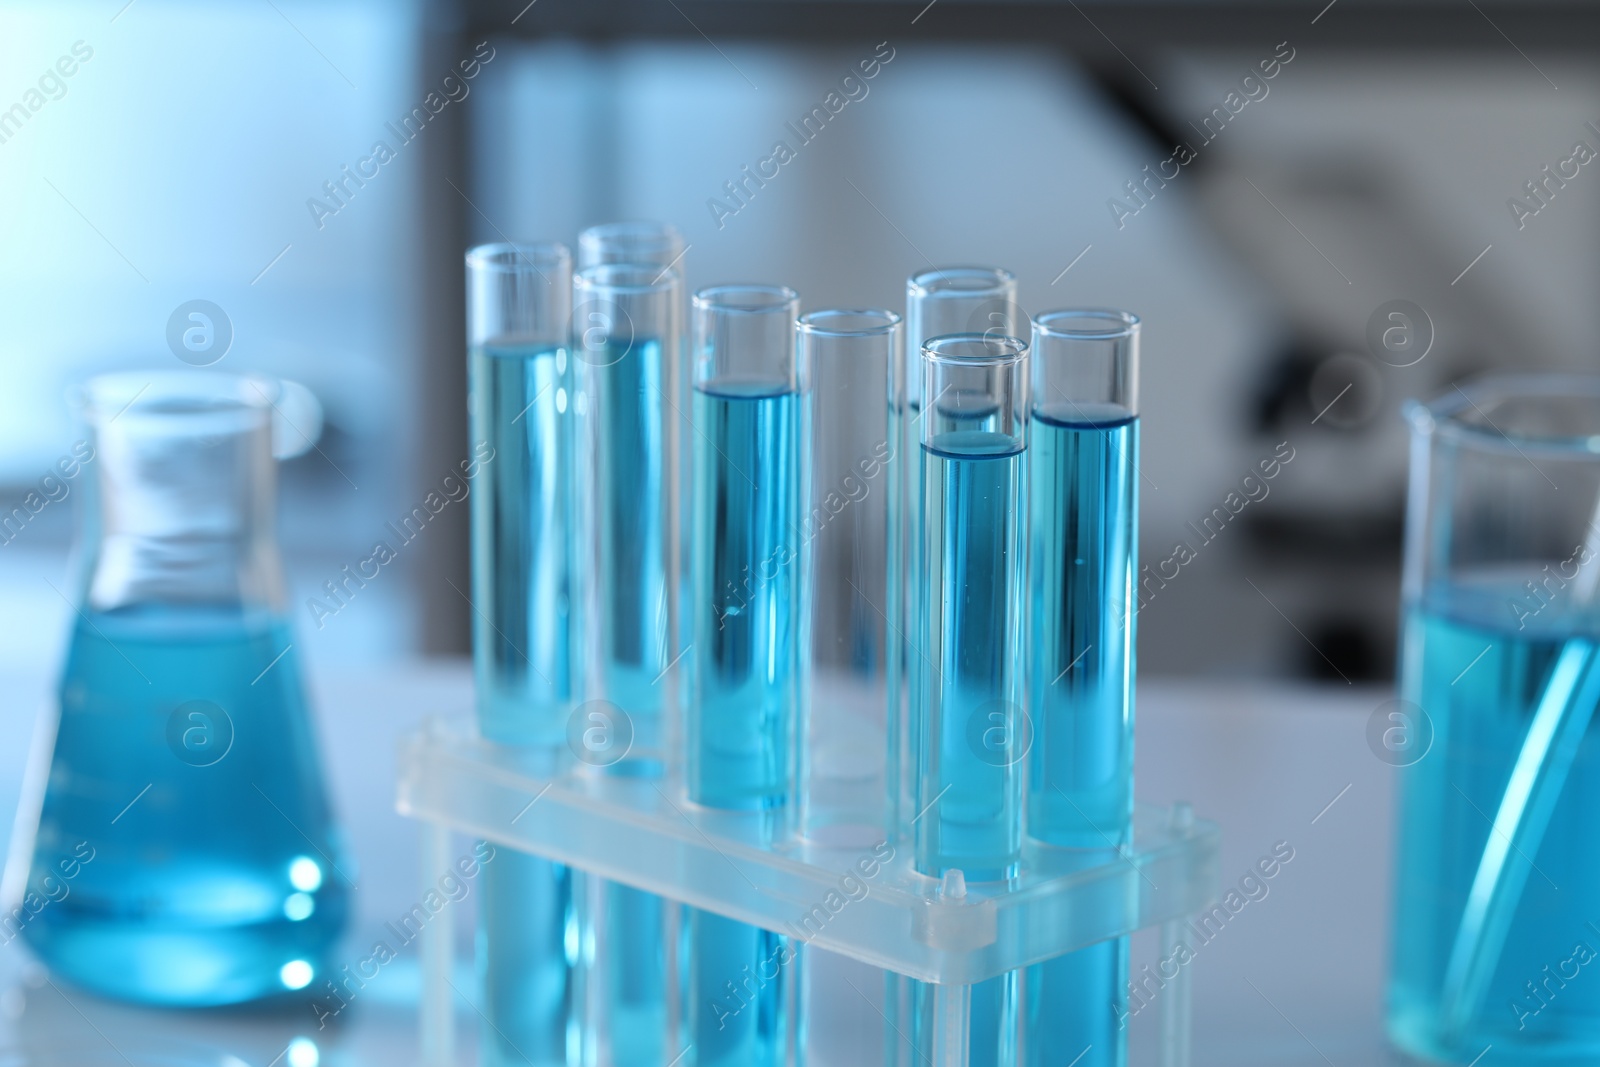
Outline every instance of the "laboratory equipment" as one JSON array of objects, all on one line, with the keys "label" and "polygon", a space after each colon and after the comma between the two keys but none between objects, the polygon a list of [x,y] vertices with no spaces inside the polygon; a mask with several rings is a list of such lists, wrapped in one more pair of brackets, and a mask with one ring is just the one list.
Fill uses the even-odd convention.
[{"label": "laboratory equipment", "polygon": [[[803,462],[809,469],[810,492],[801,531],[809,548],[811,613],[809,677],[800,733],[797,831],[807,840],[867,856],[874,867],[898,848],[892,817],[888,710],[897,673],[898,627],[891,622],[892,524],[894,429],[892,406],[901,359],[902,319],[897,313],[879,309],[828,309],[802,315],[797,328],[802,362],[809,376],[814,432]],[[884,972],[838,954],[798,947],[800,1017],[813,1021],[806,1034],[806,1062],[813,1064],[884,1063],[896,1039],[882,1017],[886,988]]]},{"label": "laboratory equipment", "polygon": [[1588,663],[1600,631],[1593,591],[1595,504],[1600,495],[1600,379],[1560,375],[1488,378],[1407,410],[1412,430],[1412,466],[1402,603],[1401,700],[1377,711],[1369,737],[1380,757],[1403,768],[1388,1018],[1391,1037],[1408,1052],[1446,1062],[1588,1063],[1600,1054],[1600,994],[1577,977],[1600,944],[1582,904],[1600,890],[1600,864],[1587,846],[1588,811],[1600,786],[1590,719],[1597,693]]},{"label": "laboratory equipment", "polygon": [[[761,813],[769,840],[784,837],[792,823],[797,727],[808,628],[801,519],[807,495],[801,458],[805,451],[806,379],[794,339],[798,295],[780,286],[729,285],[698,291],[693,302],[694,506],[691,539],[691,698],[687,716],[686,760],[689,800],[706,807]],[[684,994],[685,1038],[699,1067],[764,1067],[781,1063],[794,1036],[790,941],[784,936],[707,911],[691,909],[686,919],[688,977]],[[725,990],[748,975],[762,976],[751,992],[752,1003],[733,1010]]]},{"label": "laboratory equipment", "polygon": [[578,246],[578,265],[581,270],[604,264],[634,264],[678,269],[681,276],[680,260],[687,250],[680,232],[670,224],[650,221],[622,221],[591,226],[580,232]]},{"label": "laboratory equipment", "polygon": [[[604,773],[659,779],[671,746],[670,731],[678,719],[679,512],[676,471],[683,425],[673,393],[680,372],[680,282],[674,269],[641,263],[610,263],[584,269],[574,280],[573,343],[578,501],[575,576],[584,607],[577,653],[581,661],[576,758]],[[594,976],[586,978],[605,993],[590,999],[592,1012],[584,1023],[596,1061],[621,1067],[662,1063],[667,984],[678,914],[653,894],[579,878]]]},{"label": "laboratory equipment", "polygon": [[[896,826],[903,831],[920,817],[915,795],[917,757],[912,732],[913,709],[923,700],[920,691],[928,652],[920,643],[920,598],[926,565],[917,517],[925,513],[925,487],[921,470],[923,409],[923,348],[932,338],[970,333],[994,338],[1019,337],[1025,328],[1017,301],[1017,280],[1010,271],[982,266],[953,266],[923,271],[908,277],[906,301],[907,336],[894,406],[898,452],[891,471],[898,506],[892,518],[897,548],[890,602],[899,605],[899,670],[892,680],[890,711],[893,750],[890,768]],[[910,982],[889,980],[890,1017],[904,1021],[920,1013],[914,1005],[935,993]]]},{"label": "laboratory equipment", "polygon": [[167,1005],[228,1004],[304,990],[315,996],[331,976],[330,950],[346,924],[355,871],[327,802],[285,598],[273,524],[275,481],[273,437],[282,384],[261,379],[200,372],[128,372],[91,379],[80,394],[88,435],[73,457],[87,469],[88,501],[79,542],[80,580],[62,592],[76,608],[52,733],[41,739],[50,764],[33,834],[25,807],[7,881],[8,923],[61,978],[109,996]]},{"label": "laboratory equipment", "polygon": [[1024,534],[1027,512],[1023,460],[1026,447],[1027,342],[956,334],[930,341],[923,348],[923,394],[934,399],[924,408],[921,430],[923,513],[916,517],[924,561],[914,630],[922,655],[912,667],[921,677],[921,698],[912,708],[916,809],[928,813],[916,823],[915,843],[917,868],[933,878],[958,869],[966,881],[991,881],[1015,875],[1021,847],[1022,759],[1028,739],[1023,730],[1021,659],[1024,612]]},{"label": "laboratory equipment", "polygon": [[[471,500],[474,677],[479,724],[484,737],[513,747],[528,772],[551,773],[559,764],[572,708],[573,565],[571,291],[571,254],[559,243],[482,245],[466,255],[471,449],[488,457]],[[509,851],[484,867],[479,960],[484,1002],[485,1064],[563,1064],[581,1035],[572,1018],[574,948],[568,931],[576,924],[571,871],[546,859]]]},{"label": "laboratory equipment", "polygon": [[[921,572],[911,578],[918,615],[911,628],[918,659],[912,662],[911,736],[914,776],[913,850],[917,871],[958,884],[1008,880],[1019,872],[1022,841],[1023,763],[1030,742],[1023,705],[1022,660],[1027,503],[1024,457],[1027,446],[1027,342],[1014,338],[959,334],[932,339],[923,346],[921,444],[922,513],[911,517],[921,549]],[[1020,974],[1013,972],[972,988],[970,1032],[953,1039],[970,1043],[970,1063],[1001,1065],[1017,1062]],[[912,988],[915,1041],[922,1054],[934,1057],[951,1037],[935,1024],[943,990],[920,983]]]},{"label": "laboratory equipment", "polygon": [[891,692],[891,728],[896,748],[891,764],[897,823],[903,826],[918,812],[911,797],[913,756],[910,747],[909,708],[921,675],[915,667],[923,655],[915,645],[919,584],[911,578],[922,573],[922,548],[913,517],[923,514],[923,483],[920,475],[923,347],[932,338],[957,334],[980,334],[996,338],[1021,336],[1025,329],[1017,299],[1017,281],[1011,272],[997,268],[960,266],[929,269],[908,277],[906,301],[906,335],[894,407],[897,450],[890,474],[898,487],[894,520],[898,550],[890,602],[900,605],[898,658],[901,666]]},{"label": "laboratory equipment", "polygon": [[813,433],[808,454],[810,493],[802,523],[802,537],[810,551],[811,624],[808,697],[801,741],[799,831],[810,839],[868,847],[893,835],[887,715],[895,666],[892,657],[898,631],[890,622],[891,515],[892,401],[900,354],[902,323],[900,315],[884,309],[812,311],[798,321],[801,361],[810,376],[813,418],[825,421],[825,432]]},{"label": "laboratory equipment", "polygon": [[[1218,834],[1185,807],[1129,812],[1080,760],[1057,776],[1091,807],[1117,847],[1030,836],[1024,774],[1034,737],[1025,685],[1035,588],[1029,584],[1029,420],[1053,414],[1029,406],[1028,342],[1015,339],[1014,281],[1002,272],[957,268],[912,280],[920,328],[968,330],[929,340],[909,383],[897,315],[883,310],[819,310],[797,320],[798,297],[784,287],[739,285],[700,290],[692,303],[691,380],[681,556],[671,550],[671,447],[665,407],[676,269],[627,259],[676,248],[669,240],[606,261],[606,242],[584,235],[585,256],[601,260],[577,277],[565,376],[548,465],[571,476],[536,521],[564,523],[569,596],[527,609],[539,627],[567,637],[571,668],[562,694],[550,686],[477,733],[437,721],[403,746],[399,808],[426,821],[425,868],[448,861],[454,831],[490,840],[528,876],[487,902],[477,947],[486,993],[485,1063],[623,1064],[963,1067],[1124,1062],[1122,971],[1128,933],[1157,925],[1164,956],[1180,951],[1185,919],[1215,896]],[[1073,364],[1042,375],[1077,404],[1133,403],[1131,345],[1100,324],[1062,350],[1119,378],[1111,389]],[[437,923],[422,932],[423,1056],[429,1067],[452,1061],[451,930]],[[1098,495],[1067,510],[1102,521],[1081,526],[1095,573],[1132,565],[1131,551],[1095,537],[1133,525],[1132,502],[1075,477],[1082,463],[1062,462],[1054,488]],[[1160,1067],[1187,1067],[1188,974],[1179,971],[1152,1012]],[[1129,621],[1089,609],[1113,598],[1103,581],[1053,611],[1126,641]],[[1099,681],[1069,702],[1125,713]],[[1120,759],[1115,722],[1097,734],[1096,756]],[[674,558],[681,566],[680,644],[673,645]],[[479,539],[474,574],[498,578]],[[1071,623],[1072,656],[1084,651],[1084,624]],[[688,681],[680,702],[668,681],[676,670]],[[517,970],[503,944],[529,956]]]},{"label": "laboratory equipment", "polygon": [[[1114,850],[1125,844],[1132,820],[1134,615],[1132,598],[1137,552],[1137,372],[1139,319],[1123,311],[1062,309],[1034,318],[1029,439],[1029,550],[1027,646],[1029,746],[1027,833],[1043,843],[1066,848]],[[1045,1065],[1069,1039],[1090,1045],[1080,1067],[1120,1064],[1125,1035],[1117,1023],[1126,1001],[1128,942],[1118,938],[1030,968],[1026,1020],[1030,1064]]]}]

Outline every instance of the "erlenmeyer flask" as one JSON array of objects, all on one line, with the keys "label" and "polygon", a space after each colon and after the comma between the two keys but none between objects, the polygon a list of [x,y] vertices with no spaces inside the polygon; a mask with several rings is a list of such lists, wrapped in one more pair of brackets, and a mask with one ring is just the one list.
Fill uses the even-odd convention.
[{"label": "erlenmeyer flask", "polygon": [[83,411],[95,453],[79,551],[82,567],[74,625],[59,693],[59,715],[26,883],[12,892],[21,934],[49,967],[67,980],[107,995],[151,1003],[194,1005],[233,1003],[306,988],[324,977],[327,953],[346,923],[352,871],[331,818],[288,620],[273,527],[275,472],[272,423],[280,384],[257,379],[191,372],[118,374],[93,379],[83,390]]}]

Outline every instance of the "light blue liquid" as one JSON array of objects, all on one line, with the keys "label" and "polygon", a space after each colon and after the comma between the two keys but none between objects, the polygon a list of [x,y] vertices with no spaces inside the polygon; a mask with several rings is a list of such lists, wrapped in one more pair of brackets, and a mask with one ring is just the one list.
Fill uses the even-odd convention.
[{"label": "light blue liquid", "polygon": [[[1019,1062],[1017,1021],[1020,1016],[1019,970],[973,985],[970,992],[968,1044],[966,1061],[969,1067],[1017,1067]],[[938,987],[931,984],[912,981],[911,985],[915,1023],[914,1035],[918,1056],[909,1059],[910,1064],[940,1063],[936,1037],[939,1021],[936,1014]]]},{"label": "light blue liquid", "polygon": [[580,1040],[574,1008],[572,974],[579,948],[577,917],[572,904],[572,873],[568,867],[506,848],[497,849],[493,862],[482,866],[483,897],[480,905],[476,949],[485,1025],[480,1028],[481,1063],[486,1067],[559,1067],[579,1061]]},{"label": "light blue liquid", "polygon": [[[1125,842],[1131,830],[1134,620],[1129,611],[1136,564],[1138,422],[1123,407],[1070,404],[1033,410],[1029,442],[1029,712],[1034,733],[1029,755],[1028,824],[1030,836],[1057,846],[1108,850]],[[1116,1023],[1125,997],[1128,945],[1126,938],[1095,945],[1029,968],[1027,978],[1027,1063],[1043,1067],[1084,1054],[1077,1067],[1115,1067],[1125,1061],[1125,1033]]]},{"label": "light blue liquid", "polygon": [[691,556],[694,603],[693,698],[688,719],[689,798],[708,807],[759,810],[784,807],[790,800],[794,735],[799,700],[803,594],[800,578],[802,500],[798,448],[801,405],[796,393],[774,391],[775,385],[738,383],[696,387],[693,400],[696,429],[695,500]]},{"label": "light blue liquid", "polygon": [[1118,1022],[1127,1015],[1126,1000],[1129,946],[1127,937],[1101,942],[1028,968],[1025,1013],[1026,1067],[1052,1067],[1077,1060],[1073,1067],[1123,1067],[1127,1063],[1125,1025]]},{"label": "light blue liquid", "polygon": [[1010,877],[1020,857],[1022,758],[1025,753],[1019,690],[1023,602],[1022,478],[1024,454],[1017,439],[1003,433],[975,430],[943,433],[921,450],[925,508],[921,518],[924,565],[917,605],[922,615],[917,628],[920,660],[912,665],[923,678],[912,712],[916,781],[915,861],[918,871],[936,877],[959,867],[968,882]]},{"label": "light blue liquid", "polygon": [[791,938],[698,909],[685,908],[688,974],[685,1012],[688,1018],[686,1041],[694,1044],[682,1062],[699,1067],[784,1067],[795,1021],[790,1018],[791,989],[799,988],[800,955]]},{"label": "light blue liquid", "polygon": [[1028,826],[1031,837],[1056,845],[1080,848],[1114,848],[1127,837],[1132,813],[1132,702],[1134,621],[1129,612],[1136,557],[1137,499],[1134,477],[1138,444],[1138,423],[1125,409],[1113,408],[1095,421],[1083,421],[1086,413],[1069,406],[1065,412],[1036,408],[1030,426],[1029,708],[1034,734],[1030,755]]},{"label": "light blue liquid", "polygon": [[[570,359],[566,348],[505,342],[477,348],[469,355],[469,395],[472,441],[494,447],[472,495],[472,537],[475,682],[480,728],[485,737],[508,745],[563,745],[572,694],[570,578],[572,545]],[[488,1066],[566,1064],[573,1038],[572,972],[577,938],[571,874],[564,866],[507,849],[483,871],[485,900],[479,916],[479,963],[484,994],[482,1044]]]},{"label": "light blue liquid", "polygon": [[[1015,872],[1021,849],[1021,720],[1019,698],[1023,576],[1021,496],[1024,454],[1016,437],[986,429],[945,432],[921,448],[921,573],[913,572],[918,660],[910,665],[919,682],[912,689],[912,742],[915,758],[915,858],[918,871],[936,877],[958,867],[969,882],[1006,878]],[[999,1067],[1016,1063],[1019,976],[1015,971],[972,987],[968,1059],[972,1067]],[[925,1057],[934,1054],[935,988],[913,982],[914,1042]]]},{"label": "light blue liquid", "polygon": [[[663,718],[672,694],[673,597],[669,595],[668,567],[674,553],[671,472],[676,459],[676,436],[664,413],[671,411],[662,394],[675,386],[675,368],[666,365],[659,341],[636,338],[630,345],[580,352],[576,368],[579,387],[585,399],[582,473],[577,484],[583,517],[579,551],[596,553],[597,563],[588,576],[597,658],[594,668],[597,696],[613,703],[625,716],[633,738],[627,761],[612,770],[633,774],[660,774],[664,756]],[[665,926],[663,901],[652,894],[610,883],[602,885],[604,1012],[615,1067],[646,1067],[664,1062],[662,1040],[666,1024]]]},{"label": "light blue liquid", "polygon": [[570,395],[572,370],[566,348],[491,343],[470,353],[469,386],[472,441],[495,449],[472,495],[474,650],[480,724],[485,736],[504,743],[564,744],[567,703],[572,697],[570,651],[570,581],[572,528]]},{"label": "light blue liquid", "polygon": [[593,588],[600,694],[627,714],[634,734],[630,757],[659,763],[662,758],[662,711],[669,704],[670,686],[665,674],[674,653],[667,567],[672,554],[669,499],[672,455],[666,445],[676,439],[665,422],[663,390],[671,388],[672,368],[663,365],[662,345],[652,340],[637,340],[619,351],[585,352],[580,358],[581,387],[591,408],[583,417],[588,425],[585,472],[577,489],[585,498],[584,550],[598,552],[596,572],[588,578]]},{"label": "light blue liquid", "polygon": [[[1468,579],[1449,589],[1432,590],[1405,618],[1401,697],[1421,707],[1432,722],[1433,741],[1426,755],[1403,771],[1387,1025],[1395,1042],[1414,1054],[1463,1064],[1492,1044],[1480,1065],[1535,1063],[1546,1065],[1590,1064],[1600,1060],[1600,954],[1600,913],[1600,849],[1595,848],[1595,814],[1600,805],[1600,718],[1583,741],[1539,847],[1480,1012],[1456,1047],[1442,1044],[1439,1028],[1439,993],[1467,897],[1514,763],[1552,666],[1569,636],[1595,633],[1592,618],[1575,618],[1569,590],[1529,617],[1538,605],[1522,582],[1545,577],[1532,572]],[[1419,724],[1396,722],[1393,728],[1416,730]]]},{"label": "light blue liquid", "polygon": [[[332,973],[331,947],[346,924],[353,869],[331,819],[316,753],[289,626],[279,618],[197,607],[86,614],[72,636],[60,692],[60,719],[28,882],[29,895],[44,904],[21,925],[21,935],[52,971],[72,982],[108,996],[166,1005],[227,1004],[291,992],[321,1001]],[[6,934],[15,935],[16,918],[7,918]]]},{"label": "light blue liquid", "polygon": [[[705,806],[779,814],[791,800],[793,747],[800,695],[801,643],[804,637],[799,525],[806,496],[800,466],[802,401],[776,383],[718,382],[694,390],[694,501],[691,547],[693,697],[689,708],[687,740],[690,800]],[[687,971],[684,1011],[693,1062],[700,1067],[778,1067],[792,1024],[786,1011],[791,949],[786,938],[694,909],[686,909]],[[744,1000],[742,1006],[730,1002],[731,990]]]},{"label": "light blue liquid", "polygon": [[666,994],[667,966],[666,941],[669,935],[662,898],[616,883],[604,883],[607,956],[606,1015],[612,1064],[618,1067],[640,1067],[667,1062],[675,1052],[663,1056],[663,1040],[668,1024]]}]

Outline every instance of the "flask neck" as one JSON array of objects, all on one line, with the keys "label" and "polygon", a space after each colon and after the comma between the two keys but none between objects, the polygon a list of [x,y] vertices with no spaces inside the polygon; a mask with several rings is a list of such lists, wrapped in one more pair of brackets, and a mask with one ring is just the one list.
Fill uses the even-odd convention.
[{"label": "flask neck", "polygon": [[150,606],[281,610],[283,598],[281,568],[273,535],[275,478],[269,394],[252,398],[249,379],[184,376],[178,384],[167,380],[122,405],[105,378],[92,383],[86,413],[97,454],[96,475],[83,537],[88,609],[104,611]]}]

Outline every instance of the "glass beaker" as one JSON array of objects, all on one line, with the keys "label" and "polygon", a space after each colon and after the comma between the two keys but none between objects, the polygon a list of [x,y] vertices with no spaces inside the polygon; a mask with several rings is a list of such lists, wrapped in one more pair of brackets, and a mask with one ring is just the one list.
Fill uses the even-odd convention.
[{"label": "glass beaker", "polygon": [[[1446,1063],[1485,1063],[1591,1064],[1600,1054],[1600,975],[1582,974],[1600,954],[1600,932],[1590,920],[1600,889],[1600,851],[1593,846],[1591,814],[1600,800],[1600,744],[1591,728],[1578,734],[1575,748],[1539,761],[1536,778],[1557,765],[1567,773],[1539,827],[1509,854],[1494,880],[1479,876],[1504,802],[1535,787],[1528,773],[1513,775],[1541,703],[1559,684],[1555,665],[1567,652],[1589,650],[1600,635],[1600,604],[1592,594],[1600,568],[1600,378],[1545,375],[1490,378],[1407,409],[1412,431],[1411,482],[1407,517],[1399,700],[1375,710],[1367,733],[1378,757],[1402,768],[1388,1019],[1390,1037],[1407,1052]],[[1496,909],[1509,923],[1490,946],[1471,994],[1460,994],[1452,963],[1475,938],[1474,897],[1479,918],[1492,881]]]},{"label": "glass beaker", "polygon": [[327,953],[347,922],[352,868],[330,813],[290,628],[273,528],[274,485],[273,416],[281,385],[266,380],[197,372],[111,374],[89,381],[81,396],[94,459],[79,551],[82,567],[49,767],[22,900],[20,934],[55,973],[102,994],[150,1003],[191,1006],[234,1003],[308,988],[327,971]]}]

